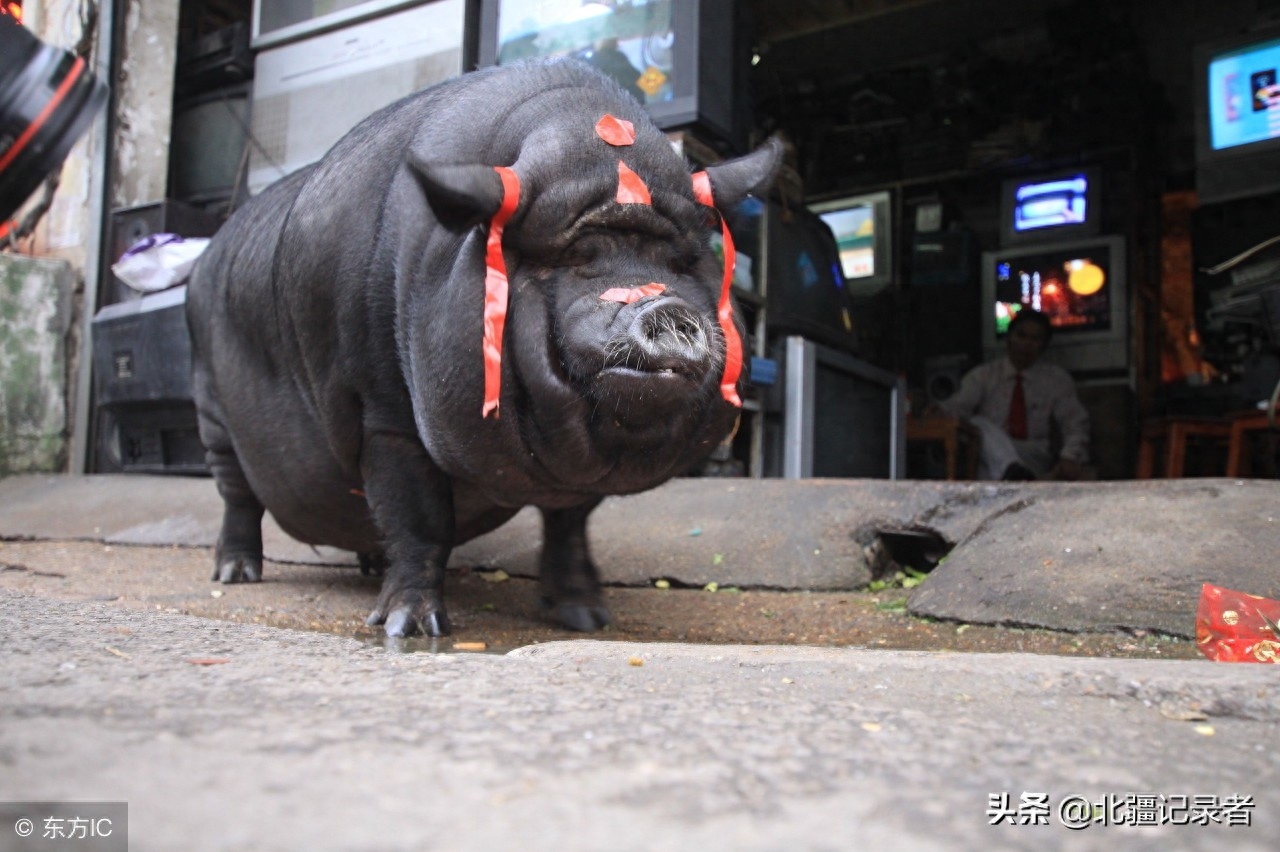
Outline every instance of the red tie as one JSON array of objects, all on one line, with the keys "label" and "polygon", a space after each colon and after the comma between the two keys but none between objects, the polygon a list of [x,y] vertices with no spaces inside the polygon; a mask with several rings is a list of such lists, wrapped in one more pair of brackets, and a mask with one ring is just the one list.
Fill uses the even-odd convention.
[{"label": "red tie", "polygon": [[1011,438],[1025,441],[1028,432],[1027,421],[1027,408],[1022,374],[1018,371],[1015,375],[1015,383],[1011,399],[1008,417],[1008,432]]}]

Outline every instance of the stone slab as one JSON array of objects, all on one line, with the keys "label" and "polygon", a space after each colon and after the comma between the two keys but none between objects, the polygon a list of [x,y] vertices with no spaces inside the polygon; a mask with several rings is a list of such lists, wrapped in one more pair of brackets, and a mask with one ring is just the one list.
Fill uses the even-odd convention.
[{"label": "stone slab", "polygon": [[1274,481],[1203,479],[1070,485],[1034,485],[1024,488],[1022,499],[990,517],[968,540],[961,542],[913,593],[907,608],[915,614],[965,622],[1038,626],[1069,630],[1140,629],[1193,638],[1194,618],[1202,584],[1209,583],[1272,598],[1280,597],[1280,484]]}]

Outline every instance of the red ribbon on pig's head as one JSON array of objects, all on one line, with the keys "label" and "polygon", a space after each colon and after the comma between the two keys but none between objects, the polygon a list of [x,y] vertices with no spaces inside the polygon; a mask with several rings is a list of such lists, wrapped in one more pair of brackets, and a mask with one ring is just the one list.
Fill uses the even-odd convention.
[{"label": "red ribbon on pig's head", "polygon": [[486,247],[486,268],[482,347],[485,371],[485,390],[482,418],[492,413],[498,417],[501,377],[501,359],[509,293],[507,270],[502,247],[502,239],[505,226],[518,207],[520,194],[520,181],[515,172],[508,167],[494,167],[503,183],[503,197],[498,210],[491,219]]},{"label": "red ribbon on pig's head", "polygon": [[[723,398],[736,407],[741,407],[742,402],[737,392],[737,383],[740,376],[743,362],[742,342],[733,320],[733,305],[731,299],[731,290],[736,261],[736,253],[730,232],[724,216],[719,214],[724,250],[724,269],[717,311],[717,318],[724,336],[726,348],[725,364],[720,387]],[[703,170],[692,175],[694,194],[699,202],[715,209],[715,204],[709,175]]]},{"label": "red ribbon on pig's head", "polygon": [[[502,350],[509,295],[508,274],[502,247],[503,230],[519,205],[521,187],[518,175],[509,167],[495,167],[503,186],[502,202],[490,222],[486,246],[486,270],[482,350],[484,360],[485,382],[482,418],[499,412]],[[717,310],[717,319],[723,333],[726,347],[725,362],[720,384],[721,396],[734,406],[742,407],[737,388],[743,362],[742,342],[733,321],[733,306],[730,298],[736,255],[731,235],[724,217],[720,215],[724,252],[724,270]],[[642,178],[620,160],[618,164],[618,189],[616,200],[618,204],[652,204],[651,196]],[[606,114],[595,125],[596,136],[612,147],[625,147],[633,145],[636,137],[633,123]],[[600,299],[626,303],[650,295],[658,295],[666,287],[657,283],[629,290],[615,289],[606,291]],[[691,176],[697,202],[716,209],[709,175],[703,170]]]}]

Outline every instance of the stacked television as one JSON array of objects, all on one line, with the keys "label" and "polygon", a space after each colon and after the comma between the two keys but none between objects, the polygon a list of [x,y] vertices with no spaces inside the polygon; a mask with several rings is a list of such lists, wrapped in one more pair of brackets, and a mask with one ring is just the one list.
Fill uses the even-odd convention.
[{"label": "stacked television", "polygon": [[738,14],[734,0],[636,0],[623,4],[574,0],[480,0],[478,7],[478,65],[505,65],[524,59],[569,55],[597,67],[644,104],[659,128],[692,130],[701,142],[728,153],[741,153],[745,146],[750,108],[740,77],[745,42],[738,38]]},{"label": "stacked television", "polygon": [[1053,343],[1046,357],[1081,377],[1117,375],[1129,370],[1129,353],[1125,238],[1101,235],[1101,172],[1093,168],[1079,168],[1006,180],[1002,185],[1000,250],[982,254],[983,351],[988,359],[1003,354],[1009,324],[1019,311],[1030,307],[1047,315],[1054,329]]},{"label": "stacked television", "polygon": [[1280,29],[1272,27],[1197,46],[1195,57],[1196,115],[1196,184],[1201,204],[1223,202],[1280,191]]}]

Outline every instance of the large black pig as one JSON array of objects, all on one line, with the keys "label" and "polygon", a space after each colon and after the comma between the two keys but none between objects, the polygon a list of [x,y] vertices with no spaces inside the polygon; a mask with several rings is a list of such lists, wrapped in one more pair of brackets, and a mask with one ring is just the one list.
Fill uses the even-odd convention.
[{"label": "large black pig", "polygon": [[544,522],[540,585],[545,605],[568,627],[589,632],[610,622],[586,540],[586,518],[605,495],[641,492],[689,469],[721,440],[735,419],[741,325],[733,312],[721,262],[708,245],[721,209],[766,186],[778,167],[777,143],[694,176],[633,98],[585,64],[562,60],[474,72],[417,93],[374,114],[341,139],[321,161],[278,182],[230,217],[192,273],[187,302],[201,440],[225,507],[213,578],[224,583],[261,579],[264,507],[291,537],[357,551],[363,563],[385,566],[381,593],[368,620],[394,635],[450,632],[442,594],[444,569],[453,546],[495,528],[527,504],[540,508]]}]

